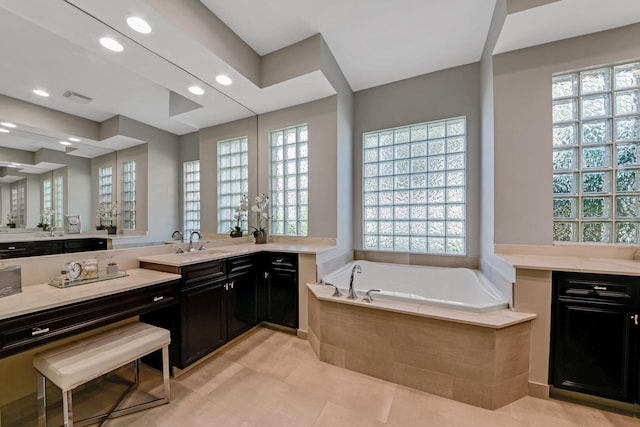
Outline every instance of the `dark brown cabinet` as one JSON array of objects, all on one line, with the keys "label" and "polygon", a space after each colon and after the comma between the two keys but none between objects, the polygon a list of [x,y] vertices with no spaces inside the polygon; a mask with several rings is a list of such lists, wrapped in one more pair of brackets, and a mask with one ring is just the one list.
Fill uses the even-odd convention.
[{"label": "dark brown cabinet", "polygon": [[298,328],[298,279],[297,254],[283,253],[266,253],[264,257],[265,266],[264,277],[264,319],[268,322],[292,328]]},{"label": "dark brown cabinet", "polygon": [[4,242],[0,243],[0,259],[36,256],[56,254],[82,252],[100,250],[107,250],[107,239],[101,238],[79,238],[77,239],[67,239],[26,241],[12,242]]},{"label": "dark brown cabinet", "polygon": [[555,387],[627,402],[638,402],[638,383],[637,379],[639,363],[637,343],[639,335],[638,330],[638,299],[640,282],[637,278],[631,277],[577,273],[553,273],[554,299],[552,318],[553,327],[551,375],[550,381]]}]

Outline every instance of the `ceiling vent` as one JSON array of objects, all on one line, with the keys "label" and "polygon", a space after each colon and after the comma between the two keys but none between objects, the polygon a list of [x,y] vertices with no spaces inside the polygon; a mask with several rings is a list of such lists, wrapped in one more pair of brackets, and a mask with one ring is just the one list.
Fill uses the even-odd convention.
[{"label": "ceiling vent", "polygon": [[92,98],[70,90],[67,90],[67,91],[63,93],[63,96],[69,99],[79,103],[86,104],[92,101]]}]

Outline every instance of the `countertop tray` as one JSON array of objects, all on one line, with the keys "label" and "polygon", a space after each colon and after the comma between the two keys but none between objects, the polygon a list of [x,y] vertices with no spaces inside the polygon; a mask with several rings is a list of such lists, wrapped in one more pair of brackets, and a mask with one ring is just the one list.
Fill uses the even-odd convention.
[{"label": "countertop tray", "polygon": [[100,272],[98,278],[82,279],[74,280],[66,279],[58,278],[60,277],[51,278],[48,284],[55,287],[60,288],[64,288],[108,280],[118,278],[125,277],[129,275],[125,271],[120,271],[113,274],[106,274],[106,272]]}]

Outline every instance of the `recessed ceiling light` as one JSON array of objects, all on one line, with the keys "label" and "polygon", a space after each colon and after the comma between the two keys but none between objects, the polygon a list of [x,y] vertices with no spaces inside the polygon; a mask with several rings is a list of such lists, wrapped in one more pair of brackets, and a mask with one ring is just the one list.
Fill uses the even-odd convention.
[{"label": "recessed ceiling light", "polygon": [[7,133],[11,132],[9,130],[4,128],[0,128],[0,133]]},{"label": "recessed ceiling light", "polygon": [[191,86],[187,89],[193,94],[198,95],[202,95],[204,94],[204,90],[199,86],[193,85],[195,86]]},{"label": "recessed ceiling light", "polygon": [[49,93],[44,90],[40,89],[34,89],[33,92],[35,94],[42,97],[48,97],[50,96]]},{"label": "recessed ceiling light", "polygon": [[127,24],[134,30],[140,33],[145,34],[149,34],[152,30],[149,24],[143,19],[135,16],[127,17]]},{"label": "recessed ceiling light", "polygon": [[16,125],[12,123],[8,122],[0,122],[0,125],[5,126],[3,127],[16,128]]},{"label": "recessed ceiling light", "polygon": [[100,44],[104,47],[112,51],[117,52],[122,52],[124,49],[123,45],[114,39],[109,37],[102,37],[104,38],[100,38]]},{"label": "recessed ceiling light", "polygon": [[82,141],[78,138],[72,137],[67,138],[69,139],[69,141],[75,142],[79,142]]},{"label": "recessed ceiling light", "polygon": [[62,145],[68,146],[72,145],[71,142],[65,141],[60,141],[58,142]]},{"label": "recessed ceiling light", "polygon": [[216,77],[216,81],[220,84],[226,86],[231,85],[232,83],[232,81],[228,76],[224,75],[221,74]]}]

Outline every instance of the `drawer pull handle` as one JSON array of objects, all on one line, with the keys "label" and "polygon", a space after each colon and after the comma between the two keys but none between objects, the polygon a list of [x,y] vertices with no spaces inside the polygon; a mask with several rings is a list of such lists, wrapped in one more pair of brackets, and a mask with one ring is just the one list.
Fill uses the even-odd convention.
[{"label": "drawer pull handle", "polygon": [[164,296],[156,296],[154,297],[153,298],[153,302],[155,302],[160,301],[164,299]]},{"label": "drawer pull handle", "polygon": [[600,286],[597,285],[593,286],[593,289],[596,290],[601,290],[606,291],[607,289],[608,288],[604,286]]},{"label": "drawer pull handle", "polygon": [[14,246],[9,246],[8,249],[10,250],[14,250],[17,248]]},{"label": "drawer pull handle", "polygon": [[42,328],[38,327],[32,329],[32,336],[35,336],[43,334],[49,332],[50,329],[48,328]]},{"label": "drawer pull handle", "polygon": [[638,324],[638,314],[634,314],[636,315],[631,315],[631,320],[633,320],[635,325],[637,326]]}]

